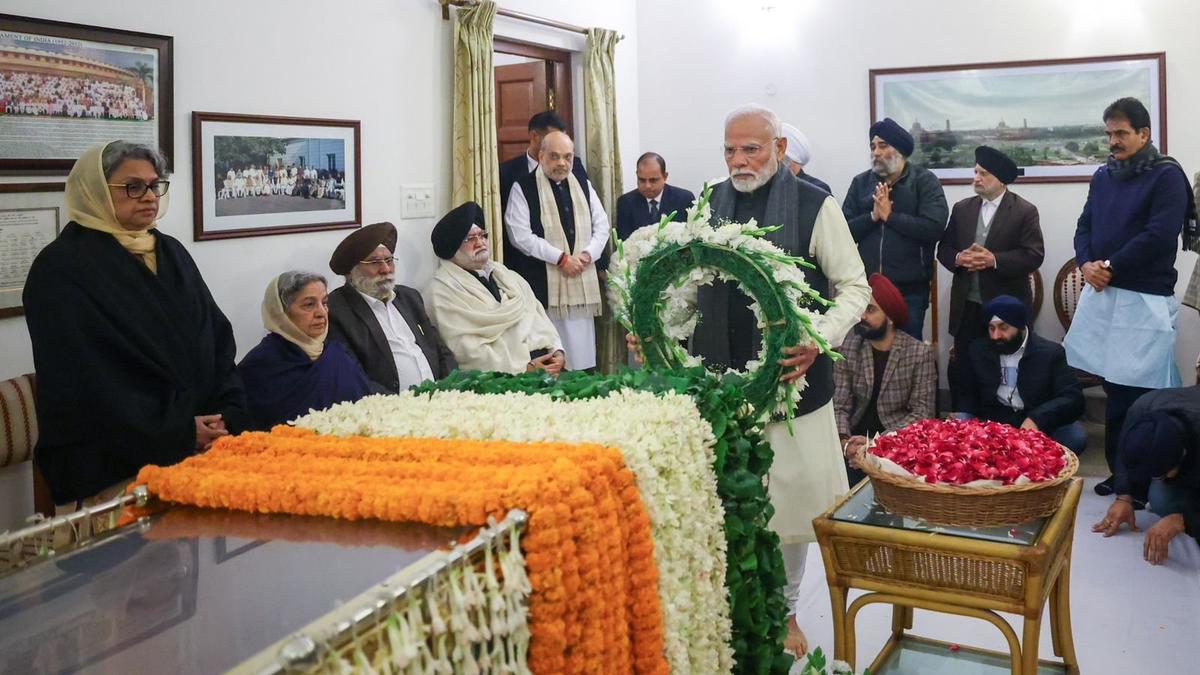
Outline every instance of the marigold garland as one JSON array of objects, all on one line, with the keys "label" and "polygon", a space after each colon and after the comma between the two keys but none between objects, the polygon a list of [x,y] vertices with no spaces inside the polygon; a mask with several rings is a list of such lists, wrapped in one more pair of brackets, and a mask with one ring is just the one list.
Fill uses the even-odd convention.
[{"label": "marigold garland", "polygon": [[[338,437],[405,438],[437,437],[590,443],[619,447],[627,466],[633,471],[652,526],[655,559],[659,567],[659,595],[662,608],[667,660],[673,672],[729,673],[733,667],[733,630],[730,595],[726,587],[726,537],[722,526],[728,504],[722,507],[714,465],[720,446],[713,437],[713,425],[704,419],[691,396],[628,390],[604,392],[602,387],[591,389],[597,398],[561,402],[541,395],[532,398],[515,392],[487,395],[457,390],[369,397],[352,404],[340,404],[295,420],[296,427],[277,427],[273,433],[297,438],[322,433],[322,445],[313,452],[352,456],[338,446]],[[412,458],[415,446],[401,443],[379,448],[365,446],[351,454],[362,459],[385,456],[391,451]],[[457,377],[490,378],[490,373],[456,374],[438,383],[451,386]],[[575,374],[567,373],[559,379],[568,383]],[[496,461],[507,462],[502,452]]]},{"label": "marigold garland", "polygon": [[261,512],[421,522],[441,526],[484,525],[489,515],[499,518],[512,507],[530,512],[529,530],[524,539],[526,565],[533,591],[530,598],[530,668],[537,673],[578,672],[665,673],[663,624],[650,522],[633,477],[617,450],[594,445],[422,439],[371,439],[356,437],[337,439],[338,456],[320,456],[332,446],[327,439],[277,428],[273,434],[248,434],[220,439],[210,451],[171,467],[145,466],[136,480],[162,499],[178,503]]}]

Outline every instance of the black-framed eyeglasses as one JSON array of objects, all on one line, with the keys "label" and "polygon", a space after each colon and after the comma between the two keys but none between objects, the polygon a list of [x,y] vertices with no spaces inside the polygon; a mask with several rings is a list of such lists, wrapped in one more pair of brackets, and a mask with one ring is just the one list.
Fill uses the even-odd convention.
[{"label": "black-framed eyeglasses", "polygon": [[465,237],[465,242],[474,244],[477,242],[487,243],[489,236],[488,232],[485,231],[474,234]]},{"label": "black-framed eyeglasses", "polygon": [[119,184],[115,183],[108,183],[108,187],[113,187],[124,188],[125,192],[130,199],[139,199],[145,195],[148,191],[152,192],[159,197],[163,196],[168,192],[170,180],[156,180],[150,183],[145,183],[141,181],[134,181]]}]

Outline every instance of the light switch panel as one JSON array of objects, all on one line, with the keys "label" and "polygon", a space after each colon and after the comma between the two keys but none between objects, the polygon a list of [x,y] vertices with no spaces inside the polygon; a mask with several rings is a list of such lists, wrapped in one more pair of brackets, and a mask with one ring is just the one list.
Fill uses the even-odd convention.
[{"label": "light switch panel", "polygon": [[401,219],[435,218],[435,192],[433,184],[403,184],[401,188]]}]

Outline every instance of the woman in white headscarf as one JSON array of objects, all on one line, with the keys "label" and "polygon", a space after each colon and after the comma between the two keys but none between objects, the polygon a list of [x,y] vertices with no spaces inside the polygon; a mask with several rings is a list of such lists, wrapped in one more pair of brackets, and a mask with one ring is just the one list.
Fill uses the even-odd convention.
[{"label": "woman in white headscarf", "polygon": [[357,362],[338,341],[327,341],[329,323],[327,282],[324,277],[310,272],[288,271],[272,279],[267,286],[262,303],[262,318],[268,333],[238,366],[246,391],[249,408],[254,427],[264,429],[290,421],[312,410],[322,410],[335,403],[356,400],[370,393],[368,380]]},{"label": "woman in white headscarf", "polygon": [[127,482],[146,464],[170,465],[208,447],[218,437],[240,431],[244,423],[244,395],[234,364],[235,346],[230,324],[213,300],[192,258],[179,241],[156,230],[168,189],[165,159],[156,148],[118,141],[90,148],[76,162],[66,181],[66,198],[69,222],[35,259],[25,285],[23,299],[36,367],[39,434],[35,457],[56,504],[77,503]]}]

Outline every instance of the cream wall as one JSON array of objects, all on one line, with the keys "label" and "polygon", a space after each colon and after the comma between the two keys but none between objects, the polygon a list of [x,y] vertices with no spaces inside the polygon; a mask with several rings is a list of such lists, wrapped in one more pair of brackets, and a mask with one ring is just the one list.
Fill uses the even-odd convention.
[{"label": "cream wall", "polygon": [[[175,164],[170,211],[160,224],[161,230],[181,240],[196,260],[217,302],[233,322],[240,357],[256,344],[263,334],[258,305],[270,277],[289,268],[306,268],[328,274],[328,256],[347,231],[301,234],[197,243],[192,241],[191,112],[195,110],[362,120],[362,211],[365,224],[389,219],[399,228],[397,280],[424,290],[435,265],[428,238],[435,219],[400,220],[400,186],[405,183],[433,183],[439,215],[450,207],[451,23],[442,20],[436,0],[359,0],[339,6],[313,0],[206,1],[165,0],[134,5],[113,0],[5,0],[2,12],[174,36],[174,83]],[[581,25],[614,28],[627,36],[618,49],[617,94],[620,136],[630,156],[637,148],[637,79],[636,12],[633,0],[600,3],[503,0],[503,7]],[[0,319],[0,378],[33,371],[32,353],[23,318]],[[581,52],[584,36],[497,18],[496,34]],[[10,525],[28,490],[27,466],[0,471],[0,530]],[[581,57],[573,79],[577,97],[577,120],[583,124]],[[28,179],[0,177],[0,182]]]},{"label": "cream wall", "polygon": [[[1186,0],[1133,2],[1106,0],[1018,0],[996,5],[933,0],[887,3],[864,0],[779,0],[749,3],[732,0],[660,0],[638,4],[640,85],[641,150],[657,150],[667,159],[671,183],[695,190],[706,180],[725,172],[719,148],[724,115],[736,105],[754,101],[770,107],[806,133],[815,148],[809,171],[829,183],[840,202],[853,176],[867,168],[867,130],[869,126],[868,70],[878,68],[1071,57],[1165,51],[1167,55],[1168,149],[1192,174],[1200,169],[1200,136],[1191,123],[1191,112],[1200,107],[1200,51],[1195,48],[1200,5]],[[1042,276],[1048,290],[1061,264],[1073,255],[1071,237],[1087,191],[1086,184],[1017,185],[1013,189],[1039,206],[1047,253]],[[1195,381],[1192,365],[1200,348],[1200,320],[1194,310],[1182,309],[1177,356],[1187,383]],[[1048,297],[1034,327],[1045,336],[1059,340],[1064,333]],[[944,327],[949,293],[949,274],[940,269],[941,320]],[[1179,255],[1181,294],[1197,256]],[[951,204],[972,194],[969,186],[947,186],[946,195]],[[948,339],[943,329],[941,339],[943,363]]]}]

